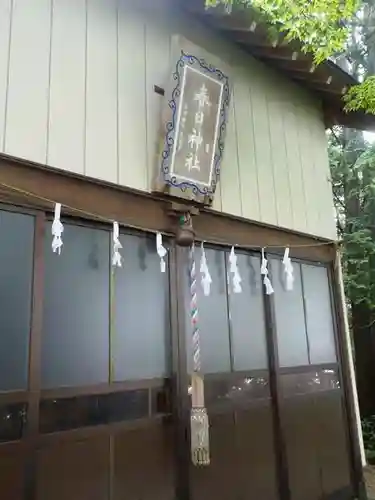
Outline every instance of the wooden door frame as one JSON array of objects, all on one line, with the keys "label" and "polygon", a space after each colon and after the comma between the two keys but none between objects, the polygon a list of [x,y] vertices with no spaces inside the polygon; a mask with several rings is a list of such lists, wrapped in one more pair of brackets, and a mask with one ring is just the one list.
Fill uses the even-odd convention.
[{"label": "wooden door frame", "polygon": [[351,466],[352,480],[356,497],[360,500],[367,500],[367,493],[364,478],[361,452],[357,424],[357,418],[355,406],[355,400],[356,396],[353,391],[353,387],[352,374],[350,370],[350,354],[348,350],[351,347],[347,346],[345,327],[346,329],[345,320],[346,311],[342,308],[346,297],[342,297],[341,280],[340,272],[337,267],[339,263],[337,256],[329,267],[329,276],[331,299],[331,304],[333,313],[335,337],[339,363],[339,368],[343,386],[344,411],[346,419],[347,436]]},{"label": "wooden door frame", "polygon": [[179,246],[174,241],[171,248],[170,262],[171,272],[171,282],[172,360],[173,413],[175,425],[176,493],[177,500],[190,500],[191,496],[190,491],[190,445],[189,441],[190,427],[190,404],[188,392],[189,382],[187,363],[186,329],[184,301],[184,272],[186,268],[187,258],[187,249]]},{"label": "wooden door frame", "polygon": [[266,294],[265,286],[262,287],[263,295],[267,348],[270,383],[271,400],[273,417],[274,445],[276,457],[276,462],[280,495],[280,500],[289,500],[291,497],[288,469],[288,462],[285,438],[285,433],[283,429],[282,408],[283,403],[281,389],[280,370],[278,350],[276,322],[274,300],[273,296]]}]

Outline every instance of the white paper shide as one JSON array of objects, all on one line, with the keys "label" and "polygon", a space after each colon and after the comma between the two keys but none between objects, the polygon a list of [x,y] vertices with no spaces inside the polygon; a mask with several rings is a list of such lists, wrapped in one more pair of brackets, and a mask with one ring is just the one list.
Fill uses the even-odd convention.
[{"label": "white paper shide", "polygon": [[268,275],[269,274],[268,267],[268,261],[265,257],[264,249],[262,249],[261,273],[263,277],[263,283],[265,287],[267,296],[268,295],[275,293]]},{"label": "white paper shide", "polygon": [[285,279],[285,286],[287,291],[292,291],[293,289],[294,282],[293,267],[291,260],[289,256],[289,250],[288,246],[285,250],[283,258],[284,273]]},{"label": "white paper shide", "polygon": [[122,267],[122,257],[120,253],[120,249],[122,248],[122,244],[119,240],[119,225],[117,221],[113,222],[113,249],[112,262],[112,266],[117,267]]},{"label": "white paper shide", "polygon": [[64,230],[63,224],[62,224],[60,219],[61,213],[61,206],[60,202],[55,204],[54,219],[52,225],[51,231],[53,236],[52,245],[52,249],[54,253],[58,253],[60,256],[63,244],[62,238],[62,234]]},{"label": "white paper shide", "polygon": [[156,247],[157,253],[160,259],[160,269],[162,273],[165,273],[166,269],[166,265],[165,258],[167,254],[167,250],[166,249],[163,245],[162,237],[161,233],[158,232],[156,236]]},{"label": "white paper shide", "polygon": [[201,282],[202,288],[205,296],[209,296],[210,294],[212,279],[209,270],[208,266],[204,247],[204,243],[202,241],[201,246],[201,259],[200,264]]},{"label": "white paper shide", "polygon": [[242,279],[240,275],[237,263],[237,256],[235,253],[234,246],[232,246],[231,251],[229,257],[229,270],[232,277],[233,291],[235,293],[241,293],[242,291],[242,287],[241,285]]}]

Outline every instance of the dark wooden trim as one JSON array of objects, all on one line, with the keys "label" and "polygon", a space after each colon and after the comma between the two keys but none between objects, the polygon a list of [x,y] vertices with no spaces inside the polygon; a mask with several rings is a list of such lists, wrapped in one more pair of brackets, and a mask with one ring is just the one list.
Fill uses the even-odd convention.
[{"label": "dark wooden trim", "polygon": [[[117,278],[116,273],[116,269],[112,265],[111,261],[113,252],[113,240],[111,237],[110,242],[110,249],[109,272],[109,277],[108,281],[109,289],[109,311],[108,318],[109,324],[108,355],[109,383],[112,384],[115,376],[115,371],[114,350],[116,331],[115,325],[116,311],[116,280]],[[150,399],[150,393],[149,396]]]},{"label": "dark wooden trim", "polygon": [[4,405],[22,403],[27,403],[29,398],[29,393],[26,391],[16,391],[14,392],[0,392],[0,407]]},{"label": "dark wooden trim", "polygon": [[310,341],[308,332],[307,315],[307,309],[305,292],[304,279],[303,274],[302,267],[303,266],[299,265],[300,277],[301,287],[302,301],[303,311],[304,321],[305,333],[308,361],[310,365],[311,363],[311,356]]},{"label": "dark wooden trim", "polygon": [[24,500],[37,500],[37,453],[35,448],[31,448],[28,453],[25,460],[24,471]]},{"label": "dark wooden trim", "polygon": [[65,387],[56,389],[42,390],[41,393],[41,400],[49,399],[70,398],[82,396],[101,395],[118,392],[122,392],[143,389],[149,389],[163,387],[171,382],[167,379],[158,379],[149,379],[119,382],[115,382],[108,384],[101,384],[89,386],[71,387]]},{"label": "dark wooden trim", "polygon": [[[38,437],[39,425],[39,410],[41,367],[42,332],[43,320],[43,299],[44,277],[44,246],[45,214],[41,212],[36,215],[35,223],[34,242],[34,260],[32,294],[32,308],[30,336],[28,386],[29,391],[28,396],[28,414],[25,429],[25,436],[30,445],[34,438]],[[24,500],[36,500],[37,490],[37,459],[35,447],[29,445],[24,467]]]},{"label": "dark wooden trim", "polygon": [[72,429],[46,434],[41,434],[37,440],[33,439],[34,445],[38,448],[48,445],[69,441],[84,440],[96,436],[110,436],[125,431],[148,427],[151,425],[162,425],[165,420],[169,418],[164,415],[158,415],[151,418],[146,417],[130,421],[124,421],[94,426],[81,427],[76,429]]},{"label": "dark wooden trim", "polygon": [[109,469],[108,492],[108,500],[114,500],[115,496],[115,486],[116,482],[115,467],[116,463],[115,456],[115,439],[112,433],[109,437],[109,444],[108,442],[109,450]]},{"label": "dark wooden trim", "polygon": [[[54,202],[61,202],[64,206],[62,214],[104,222],[115,220],[130,227],[153,231],[159,231],[169,234],[174,232],[174,221],[168,216],[171,200],[105,183],[56,170],[43,168],[39,165],[24,161],[7,158],[0,158],[0,199],[5,203],[52,211]],[[256,248],[277,245],[281,248],[291,245],[291,256],[315,261],[330,262],[334,260],[334,250],[329,240],[275,227],[213,211],[209,209],[202,209],[199,216],[195,217],[194,224],[197,239],[224,245],[236,244],[251,249],[253,244]],[[314,245],[322,243],[325,245],[305,247],[296,247],[296,245]],[[7,188],[6,186],[16,187],[18,191]],[[44,201],[37,197],[46,198],[51,201]],[[36,196],[26,195],[25,191]]]},{"label": "dark wooden trim", "polygon": [[272,409],[272,402],[271,398],[261,398],[255,399],[246,403],[239,403],[233,404],[232,402],[228,402],[223,404],[206,405],[208,410],[209,420],[213,417],[224,415],[228,415],[231,419],[233,418],[234,425],[237,425],[238,421],[238,413],[245,412],[253,410],[256,411],[260,408],[266,407]]},{"label": "dark wooden trim", "polygon": [[299,366],[289,367],[279,367],[279,375],[293,374],[302,373],[307,373],[315,371],[319,371],[323,370],[330,369],[337,371],[339,368],[338,363],[328,363],[326,364],[315,364]]},{"label": "dark wooden trim", "polygon": [[33,281],[32,292],[32,315],[30,337],[29,376],[28,416],[26,428],[26,435],[29,436],[38,434],[41,368],[42,329],[43,325],[43,299],[44,277],[44,241],[45,219],[44,214],[41,213],[36,216],[35,224]]},{"label": "dark wooden trim", "polygon": [[184,305],[185,273],[187,262],[187,249],[178,246],[174,244],[171,248],[170,255],[170,286],[171,308],[172,354],[173,392],[173,413],[175,424],[176,489],[176,499],[181,500],[190,500],[190,464],[189,415],[190,403],[188,393],[189,379],[187,371],[186,326]]},{"label": "dark wooden trim", "polygon": [[283,398],[286,401],[299,399],[315,401],[319,400],[319,397],[326,395],[331,395],[334,393],[341,392],[340,389],[332,389],[328,390],[319,390],[314,392],[306,393],[299,393],[288,395],[284,395]]},{"label": "dark wooden trim", "polygon": [[262,286],[265,318],[267,351],[269,367],[269,380],[272,405],[273,422],[276,469],[278,477],[280,500],[290,500],[291,496],[288,471],[288,464],[285,439],[285,433],[283,429],[282,408],[283,402],[282,391],[280,381],[280,372],[278,355],[277,332],[276,328],[275,309],[273,295],[266,295],[265,286]]},{"label": "dark wooden trim", "polygon": [[344,311],[341,304],[346,301],[344,296],[343,298],[340,282],[339,260],[337,258],[330,269],[330,279],[331,297],[334,315],[334,324],[335,338],[338,352],[340,377],[341,375],[343,386],[344,411],[347,424],[349,451],[351,464],[352,479],[356,497],[362,500],[367,500],[367,494],[364,480],[360,446],[358,438],[355,407],[354,406],[354,396],[352,388],[349,366],[349,354],[346,344]]},{"label": "dark wooden trim", "polygon": [[[316,259],[312,256],[309,258],[300,257],[293,255],[294,248],[290,248],[290,256],[293,260],[293,263],[302,264],[313,265],[317,267],[325,267],[326,269],[330,261],[323,260],[321,261]],[[285,251],[285,247],[281,247],[279,248],[273,248],[267,249],[267,254],[269,259],[275,258],[282,259]],[[331,247],[333,249],[333,242]]]},{"label": "dark wooden trim", "polygon": [[227,318],[228,330],[229,340],[229,344],[230,366],[231,372],[233,372],[235,363],[233,348],[233,328],[232,324],[231,317],[230,286],[231,280],[227,279],[229,275],[228,264],[229,247],[228,251],[223,253],[224,261],[224,266],[225,286],[226,296]]},{"label": "dark wooden trim", "polygon": [[[251,409],[255,409],[263,407],[271,407],[272,403],[271,396],[266,398],[259,398],[248,401],[245,403],[229,404],[227,409],[225,408],[223,413],[230,413],[234,411],[236,413],[243,411],[246,411]],[[212,409],[209,409],[210,414]]]},{"label": "dark wooden trim", "polygon": [[258,369],[254,370],[250,369],[248,370],[225,372],[210,373],[204,374],[204,378],[207,382],[211,381],[220,380],[237,380],[241,377],[263,377],[268,378],[269,374],[268,369]]},{"label": "dark wooden trim", "polygon": [[[35,216],[35,217],[39,214],[42,212],[38,209],[28,208],[29,207],[22,206],[12,205],[8,203],[6,204],[0,202],[0,210],[8,212],[18,213],[26,215]],[[1,199],[1,194],[0,197]]]},{"label": "dark wooden trim", "polygon": [[0,452],[1,454],[8,453],[23,453],[27,451],[30,446],[30,445],[27,441],[23,440],[19,441],[0,442]]},{"label": "dark wooden trim", "polygon": [[197,232],[197,239],[203,240],[229,246],[234,245],[242,246],[247,250],[260,252],[261,247],[276,246],[283,250],[286,246],[290,246],[290,256],[294,258],[303,258],[313,261],[330,262],[333,258],[331,246],[329,244],[325,245],[306,247],[297,247],[294,245],[315,245],[318,241],[316,238],[299,235],[282,229],[269,226],[261,226],[254,222],[243,219],[234,218],[222,213],[208,212],[202,212],[194,221],[194,226]]}]

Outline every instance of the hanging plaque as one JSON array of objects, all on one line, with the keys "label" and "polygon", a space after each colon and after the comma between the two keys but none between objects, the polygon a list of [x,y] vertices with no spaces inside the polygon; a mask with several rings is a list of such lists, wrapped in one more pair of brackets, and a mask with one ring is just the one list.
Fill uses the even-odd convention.
[{"label": "hanging plaque", "polygon": [[230,93],[229,88],[228,77],[220,70],[191,54],[187,54],[182,51],[180,57],[177,61],[170,88],[166,93],[166,111],[164,118],[162,140],[162,150],[159,162],[159,184],[163,190],[169,190],[175,196],[188,197],[207,204],[212,202],[219,179],[224,146],[226,124]]}]

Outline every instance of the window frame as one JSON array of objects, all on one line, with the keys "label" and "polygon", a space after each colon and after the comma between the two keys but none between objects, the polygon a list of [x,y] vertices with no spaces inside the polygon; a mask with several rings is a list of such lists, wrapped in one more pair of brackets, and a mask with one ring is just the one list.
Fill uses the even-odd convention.
[{"label": "window frame", "polygon": [[[53,221],[53,215],[50,210],[32,209],[23,206],[11,205],[0,203],[0,210],[33,216],[35,218],[34,229],[33,261],[32,268],[31,301],[30,305],[31,313],[29,335],[28,385],[25,390],[8,391],[0,393],[0,406],[23,404],[27,405],[27,416],[25,422],[23,434],[20,440],[0,442],[0,447],[3,451],[7,447],[22,446],[31,438],[37,437],[45,442],[76,439],[76,436],[96,434],[111,433],[115,429],[124,429],[147,425],[151,422],[161,421],[168,416],[160,414],[156,415],[152,412],[153,395],[156,390],[165,391],[166,397],[170,397],[172,382],[170,377],[112,382],[98,384],[46,389],[42,389],[41,378],[41,366],[44,292],[44,248],[47,224]],[[147,390],[149,406],[148,417],[135,421],[127,421],[110,423],[93,428],[89,427],[61,431],[51,434],[41,434],[39,428],[39,414],[41,401],[49,399],[62,399],[86,396],[102,396],[137,390]],[[60,218],[63,223],[85,228],[104,230],[111,236],[112,229],[109,225],[100,221],[85,219],[68,215]],[[124,227],[120,227],[120,234],[153,238],[155,233]],[[164,234],[164,244],[172,248],[170,237]],[[171,274],[168,267],[169,290],[171,290]],[[111,265],[108,269],[108,278],[111,282]],[[175,259],[174,252],[170,252],[170,258]],[[169,292],[170,308],[172,300]],[[111,290],[109,290],[110,297],[111,301]],[[174,354],[170,353],[169,358]]]},{"label": "window frame", "polygon": [[[332,267],[328,264],[319,260],[308,260],[291,256],[292,262],[294,262],[301,265],[301,273],[300,273],[302,288],[302,296],[307,342],[309,365],[280,366],[280,370],[286,370],[287,373],[296,372],[303,372],[308,371],[309,367],[330,367],[334,366],[338,367],[340,365],[339,336],[337,321],[335,302],[334,303]],[[304,292],[304,286],[302,265],[307,265],[326,269],[327,273],[327,282],[330,302],[329,307],[331,313],[333,338],[336,356],[336,361],[320,363],[311,363],[308,331],[307,327],[306,308]],[[274,258],[283,259],[283,252],[274,252],[267,252],[266,259]],[[274,319],[276,331],[277,331],[277,324],[276,311],[274,311]],[[272,283],[272,276],[270,273],[271,281]],[[273,308],[275,307],[273,303]]]},{"label": "window frame", "polygon": [[[5,204],[0,204],[0,209],[35,216],[34,257],[32,295],[32,324],[30,330],[29,384],[28,391],[20,391],[0,394],[0,404],[15,402],[23,402],[28,404],[29,412],[25,436],[39,435],[39,403],[42,399],[71,397],[83,395],[98,395],[129,390],[147,388],[150,392],[150,400],[152,390],[162,387],[172,387],[170,378],[117,382],[86,386],[66,387],[42,390],[40,382],[41,358],[41,343],[43,304],[44,261],[44,236],[47,221],[54,220],[51,210],[35,209],[30,209],[19,206],[9,206]],[[271,298],[265,294],[263,286],[264,312],[268,363],[267,370],[234,370],[232,354],[231,355],[231,370],[227,373],[210,374],[209,377],[231,379],[235,375],[264,374],[268,373],[271,377],[273,354],[269,352],[269,345],[273,342],[267,301]],[[103,230],[111,234],[112,229],[109,225],[100,221],[69,215],[61,218],[62,222],[79,226]],[[170,248],[169,285],[170,291],[175,289],[175,282],[178,271],[172,267],[177,265],[175,241],[167,234],[163,233],[164,239]],[[205,248],[222,251],[225,257],[224,262],[226,276],[228,271],[228,258],[231,247],[226,244],[211,243],[205,241]],[[152,237],[154,233],[121,226],[119,234]],[[296,263],[327,267],[329,278],[331,277],[331,266],[318,260],[293,258]],[[176,324],[173,311],[177,308],[176,299],[170,292],[170,308],[171,337],[175,336],[174,331]],[[225,279],[227,293],[226,300],[230,351],[232,351],[232,328],[228,313],[229,309],[228,283]],[[260,249],[253,249],[237,248],[236,253],[262,258]],[[312,369],[312,365],[291,368],[278,369],[278,376],[282,373],[299,371],[304,372]],[[176,351],[176,339],[172,340],[172,357],[173,373],[176,373],[176,360],[179,356]],[[339,367],[341,379],[341,357],[338,352],[338,360],[336,365],[332,364],[316,365],[320,367]],[[274,252],[265,254],[267,258],[274,256],[282,259],[282,252]],[[338,350],[337,326],[334,324],[335,340],[335,346]],[[65,434],[79,434],[79,430],[61,432]],[[332,283],[329,279],[330,292],[332,296]],[[196,240],[196,248],[200,244],[202,240]],[[333,304],[331,297],[331,310],[334,311]],[[185,363],[180,360],[179,367]],[[89,432],[86,428],[83,432]]]}]

